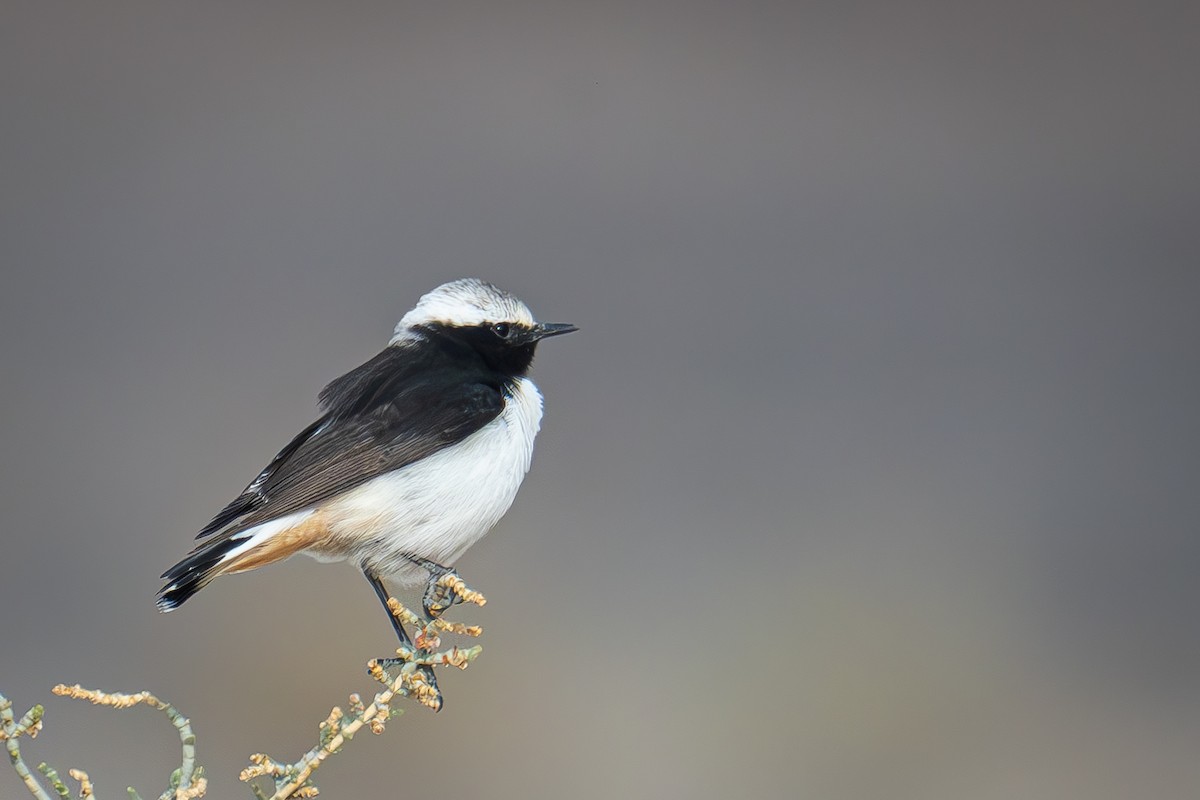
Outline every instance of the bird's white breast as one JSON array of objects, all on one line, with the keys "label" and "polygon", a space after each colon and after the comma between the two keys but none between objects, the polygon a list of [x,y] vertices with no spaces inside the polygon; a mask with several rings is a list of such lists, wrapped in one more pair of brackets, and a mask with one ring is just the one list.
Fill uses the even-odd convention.
[{"label": "bird's white breast", "polygon": [[[425,558],[448,567],[495,525],[511,505],[531,462],[534,442],[544,409],[542,395],[530,379],[518,379],[499,416],[462,441],[398,470],[377,477],[323,505],[334,538],[351,543],[349,552],[336,554],[336,558],[345,558],[407,585],[422,585],[428,576],[424,569],[414,567],[405,556]],[[318,557],[334,555],[311,553]]]}]

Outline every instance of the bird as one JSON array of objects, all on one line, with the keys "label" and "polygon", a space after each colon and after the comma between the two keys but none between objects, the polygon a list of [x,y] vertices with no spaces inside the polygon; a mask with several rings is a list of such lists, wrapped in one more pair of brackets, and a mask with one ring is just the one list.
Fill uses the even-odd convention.
[{"label": "bird", "polygon": [[[543,396],[528,375],[539,341],[579,330],[574,324],[538,322],[525,303],[500,288],[474,277],[448,282],[425,294],[399,321],[387,346],[379,354],[328,384],[319,394],[320,416],[280,450],[239,495],[218,512],[195,536],[202,542],[161,576],[166,582],[158,594],[157,608],[172,612],[217,577],[257,569],[300,553],[325,561],[348,561],[363,573],[386,609],[389,596],[384,580],[411,589],[426,585],[424,610],[429,617],[437,582],[473,544],[489,532],[511,506],[530,465],[543,414]],[[389,611],[388,616],[403,645],[410,643],[401,624]]]}]

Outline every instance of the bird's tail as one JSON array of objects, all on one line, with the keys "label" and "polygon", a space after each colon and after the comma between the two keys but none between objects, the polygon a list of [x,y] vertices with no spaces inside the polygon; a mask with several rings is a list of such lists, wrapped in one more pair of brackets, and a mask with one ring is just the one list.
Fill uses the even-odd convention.
[{"label": "bird's tail", "polygon": [[168,583],[160,592],[156,605],[163,611],[172,611],[218,576],[251,570],[287,558],[323,539],[328,533],[323,515],[312,510],[304,510],[241,530],[229,531],[198,546],[183,560],[162,575]]},{"label": "bird's tail", "polygon": [[211,541],[196,548],[184,559],[163,574],[162,578],[168,582],[160,592],[156,604],[161,611],[167,612],[175,609],[224,571],[223,566],[234,549],[244,545],[244,542],[234,538]]}]

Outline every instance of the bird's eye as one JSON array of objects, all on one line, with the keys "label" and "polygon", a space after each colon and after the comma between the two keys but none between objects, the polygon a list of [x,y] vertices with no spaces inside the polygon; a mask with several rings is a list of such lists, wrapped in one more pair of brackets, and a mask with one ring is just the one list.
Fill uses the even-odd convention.
[{"label": "bird's eye", "polygon": [[511,329],[509,325],[505,323],[498,323],[492,326],[492,331],[500,338],[506,338],[510,335]]}]

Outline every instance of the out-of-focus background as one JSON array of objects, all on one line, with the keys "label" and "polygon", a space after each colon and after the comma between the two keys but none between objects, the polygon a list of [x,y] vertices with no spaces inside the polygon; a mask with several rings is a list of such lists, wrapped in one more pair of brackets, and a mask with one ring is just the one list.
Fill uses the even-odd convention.
[{"label": "out-of-focus background", "polygon": [[[320,386],[374,354],[419,294],[452,277],[480,275],[521,295],[543,319],[578,323],[581,333],[543,346],[534,372],[548,403],[533,469],[513,510],[458,566],[492,603],[467,617],[486,626],[485,653],[469,672],[443,677],[448,706],[438,717],[414,706],[381,737],[358,740],[317,775],[330,798],[424,794],[430,775],[472,797],[1163,798],[1193,796],[1200,785],[1200,537],[1197,533],[1200,198],[1200,6],[1193,3],[155,3],[6,3],[0,33],[0,350],[3,372],[0,688],[20,706],[47,702],[46,732],[26,753],[90,770],[104,793],[155,792],[178,756],[173,731],[151,711],[113,712],[50,697],[55,681],[161,693],[192,717],[215,797],[248,796],[235,775],[255,750],[292,760],[316,741],[316,724],[349,692],[371,690],[362,662],[391,648],[391,632],[368,586],[349,568],[299,560],[216,582],[172,616],[155,612],[156,576],[189,549],[192,536],[313,415]],[[0,795],[21,795],[15,775],[0,770]]]}]

